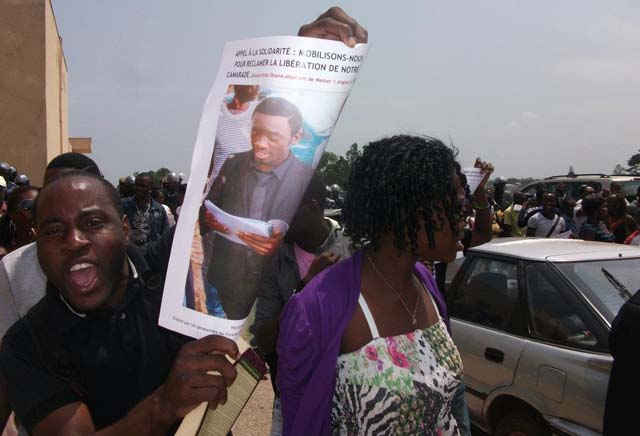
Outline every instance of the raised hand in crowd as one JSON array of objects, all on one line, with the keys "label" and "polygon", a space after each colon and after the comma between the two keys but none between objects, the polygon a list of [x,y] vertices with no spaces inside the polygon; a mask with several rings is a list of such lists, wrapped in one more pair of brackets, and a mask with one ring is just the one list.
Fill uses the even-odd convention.
[{"label": "raised hand in crowd", "polygon": [[323,253],[317,256],[316,257],[309,268],[306,276],[302,279],[305,284],[312,280],[314,277],[330,266],[336,263],[340,260],[340,255],[331,251],[329,252]]},{"label": "raised hand in crowd", "polygon": [[483,178],[473,194],[484,194],[486,199],[486,190],[485,192],[486,185],[494,171],[494,167],[492,163],[483,160],[479,157],[477,157],[474,164],[474,168],[480,168],[481,172],[484,173]]},{"label": "raised hand in crowd", "polygon": [[494,171],[494,167],[492,163],[484,161],[479,157],[475,159],[474,168],[480,168],[484,175],[480,183],[476,189],[472,194],[472,207],[475,211],[475,220],[474,227],[471,233],[471,238],[469,244],[464,248],[467,249],[485,243],[491,240],[493,235],[492,228],[492,219],[490,207],[486,193],[486,185],[491,175]]},{"label": "raised hand in crowd", "polygon": [[366,29],[339,7],[334,6],[321,15],[314,21],[308,24],[303,25],[299,30],[298,35],[301,36],[341,41],[350,47],[354,47],[358,43],[368,43],[368,33]]}]

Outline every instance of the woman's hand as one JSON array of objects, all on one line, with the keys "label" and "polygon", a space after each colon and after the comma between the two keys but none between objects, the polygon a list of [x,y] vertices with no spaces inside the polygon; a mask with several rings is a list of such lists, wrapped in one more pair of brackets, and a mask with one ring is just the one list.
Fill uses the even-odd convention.
[{"label": "woman's hand", "polygon": [[484,175],[474,194],[479,192],[479,190],[484,191],[487,183],[491,175],[494,171],[494,167],[492,163],[484,161],[479,157],[475,160],[474,167],[479,168]]}]

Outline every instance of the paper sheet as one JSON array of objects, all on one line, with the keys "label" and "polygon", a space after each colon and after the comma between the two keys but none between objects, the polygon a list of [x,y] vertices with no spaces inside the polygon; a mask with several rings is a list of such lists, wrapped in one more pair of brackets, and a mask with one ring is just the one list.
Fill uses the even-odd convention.
[{"label": "paper sheet", "polygon": [[480,168],[470,167],[472,168],[464,168],[462,171],[465,175],[467,179],[467,183],[471,194],[475,193],[477,188],[483,179],[484,175]]},{"label": "paper sheet", "polygon": [[217,220],[221,224],[225,226],[229,229],[229,233],[224,233],[216,231],[216,233],[227,239],[242,245],[247,245],[237,236],[239,232],[252,233],[269,238],[273,230],[273,226],[265,222],[246,218],[237,217],[225,212],[216,206],[209,200],[205,200],[204,204],[208,212],[212,214]]}]

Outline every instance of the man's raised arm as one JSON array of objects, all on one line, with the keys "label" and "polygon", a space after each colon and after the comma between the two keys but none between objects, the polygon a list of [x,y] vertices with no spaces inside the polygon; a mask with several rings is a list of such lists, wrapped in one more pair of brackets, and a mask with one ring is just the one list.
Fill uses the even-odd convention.
[{"label": "man's raised arm", "polygon": [[297,35],[302,36],[341,41],[350,47],[354,47],[358,43],[368,43],[368,33],[366,29],[339,7],[335,6],[320,15],[314,22],[301,26]]}]

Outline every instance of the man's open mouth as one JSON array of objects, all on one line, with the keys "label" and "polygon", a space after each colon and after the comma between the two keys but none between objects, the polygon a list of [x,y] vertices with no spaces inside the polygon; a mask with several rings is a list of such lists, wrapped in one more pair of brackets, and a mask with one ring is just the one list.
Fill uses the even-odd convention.
[{"label": "man's open mouth", "polygon": [[87,291],[95,281],[97,277],[98,269],[95,264],[87,262],[82,262],[72,265],[69,269],[67,275],[72,285],[78,290],[83,291]]}]

